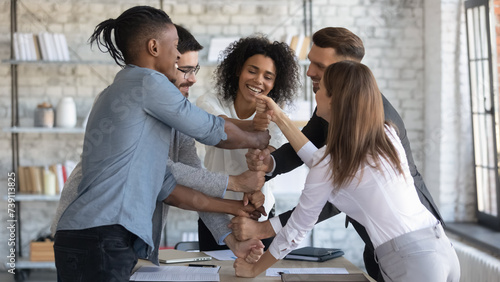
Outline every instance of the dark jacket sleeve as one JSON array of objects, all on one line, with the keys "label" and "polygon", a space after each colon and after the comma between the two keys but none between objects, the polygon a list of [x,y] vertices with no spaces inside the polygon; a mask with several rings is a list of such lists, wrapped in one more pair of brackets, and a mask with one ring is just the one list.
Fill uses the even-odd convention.
[{"label": "dark jacket sleeve", "polygon": [[[302,165],[303,163],[299,156],[296,153],[290,143],[286,143],[272,153],[275,161],[275,169],[272,176],[266,178],[266,180],[270,179],[280,174],[286,173]],[[302,130],[302,132],[317,148],[321,148],[325,143],[328,130],[328,123],[324,120],[316,115],[316,108],[313,115],[306,125]]]},{"label": "dark jacket sleeve", "polygon": [[[340,212],[334,205],[329,202],[327,202],[323,208],[316,222],[316,224],[334,216],[340,213]],[[292,209],[280,214],[279,217],[282,226],[285,226],[292,213],[295,208]]]},{"label": "dark jacket sleeve", "polygon": [[439,220],[444,224],[443,220],[436,205],[433,200],[432,196],[428,190],[424,181],[416,166],[413,158],[409,140],[407,134],[406,128],[402,119],[398,113],[386,98],[383,94],[382,96],[385,116],[385,120],[392,122],[397,128],[398,135],[404,148],[409,166],[410,172],[413,178],[415,187],[420,200],[425,207]]},{"label": "dark jacket sleeve", "polygon": [[[290,144],[288,142],[272,153],[275,161],[275,169],[272,176],[267,179],[269,179],[274,177],[279,174],[286,173],[298,167],[303,164],[302,160],[298,156]],[[316,108],[311,118],[302,130],[304,134],[315,146],[319,148],[323,147],[326,141],[328,129],[328,123],[320,117],[316,115]],[[341,212],[328,201],[322,211],[317,222],[320,222],[333,216]],[[293,210],[290,210],[279,215],[280,220],[283,226],[286,224]]]}]

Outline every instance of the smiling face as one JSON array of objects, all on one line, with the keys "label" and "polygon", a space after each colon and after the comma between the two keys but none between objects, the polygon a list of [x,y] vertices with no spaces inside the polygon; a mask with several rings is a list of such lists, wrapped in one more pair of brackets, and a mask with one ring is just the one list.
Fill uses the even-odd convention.
[{"label": "smiling face", "polygon": [[325,70],[328,66],[332,64],[347,59],[336,54],[335,48],[322,48],[317,46],[313,44],[309,52],[308,57],[310,64],[307,72],[307,76],[311,78],[313,86],[313,91],[315,94],[318,90],[320,81],[323,76]]},{"label": "smiling face", "polygon": [[256,104],[256,96],[261,95],[268,95],[271,90],[273,89],[276,77],[276,70],[274,61],[270,58],[260,54],[247,58],[241,70],[236,100],[243,101],[254,108]]},{"label": "smiling face", "polygon": [[[196,83],[196,74],[193,72],[186,74],[182,71],[176,70],[176,78],[174,84],[187,99],[189,95],[189,91],[190,87]],[[198,65],[198,51],[189,51],[182,54],[181,55],[178,61],[178,68],[187,70],[191,70],[195,69]]]},{"label": "smiling face", "polygon": [[180,55],[179,51],[177,49],[178,39],[177,30],[173,24],[167,24],[165,29],[162,30],[157,39],[157,58],[155,66],[155,70],[156,70],[166,75],[169,80],[174,80],[176,75],[177,71],[176,65]]}]

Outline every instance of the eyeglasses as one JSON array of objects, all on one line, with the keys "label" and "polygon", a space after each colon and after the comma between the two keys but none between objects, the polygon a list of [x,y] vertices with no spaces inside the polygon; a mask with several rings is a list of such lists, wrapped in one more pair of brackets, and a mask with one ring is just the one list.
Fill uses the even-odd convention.
[{"label": "eyeglasses", "polygon": [[184,73],[184,79],[188,79],[191,75],[196,75],[200,69],[200,65],[195,66],[197,67],[179,67],[176,69]]}]

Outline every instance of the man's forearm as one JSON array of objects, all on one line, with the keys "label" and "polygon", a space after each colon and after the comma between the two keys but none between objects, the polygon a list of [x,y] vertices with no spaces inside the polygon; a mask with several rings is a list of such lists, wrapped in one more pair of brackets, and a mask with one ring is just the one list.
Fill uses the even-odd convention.
[{"label": "man's forearm", "polygon": [[214,172],[201,168],[192,167],[188,165],[178,162],[174,162],[169,159],[168,162],[168,167],[179,185],[182,185],[201,192],[204,194],[209,196],[222,198],[226,191],[228,180],[228,176],[222,173]]},{"label": "man's forearm", "polygon": [[227,123],[228,121],[239,127],[241,130],[246,131],[253,131],[255,130],[253,124],[254,123],[250,120],[242,120],[226,117],[228,116],[223,116],[221,115],[220,117],[224,118],[224,119]]},{"label": "man's forearm", "polygon": [[164,201],[167,204],[178,207],[183,209],[204,212],[212,212],[232,214],[234,215],[238,213],[238,201],[227,200],[211,197],[204,194],[200,192],[184,186],[180,185],[176,185],[175,189],[172,192]]},{"label": "man's forearm", "polygon": [[227,140],[222,140],[215,146],[217,147],[227,149],[255,148],[263,149],[267,147],[269,143],[270,136],[267,131],[255,131],[249,132],[241,129],[230,121],[226,120],[224,129],[227,136]]},{"label": "man's forearm", "polygon": [[209,230],[215,240],[219,245],[224,243],[223,239],[227,236],[227,234],[231,233],[231,229],[228,228],[228,225],[231,219],[229,215],[225,214],[217,213],[211,213],[199,212],[198,214],[203,222]]}]

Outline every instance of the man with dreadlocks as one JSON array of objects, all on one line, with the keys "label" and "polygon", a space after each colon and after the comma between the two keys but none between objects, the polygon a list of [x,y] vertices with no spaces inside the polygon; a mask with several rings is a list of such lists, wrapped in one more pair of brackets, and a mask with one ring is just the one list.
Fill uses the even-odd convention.
[{"label": "man with dreadlocks", "polygon": [[178,185],[167,166],[167,159],[172,127],[201,142],[225,148],[236,148],[247,147],[263,148],[267,146],[270,136],[266,133],[243,132],[232,124],[209,114],[194,106],[184,97],[170,80],[175,78],[177,61],[180,55],[177,49],[178,37],[176,29],[167,14],[161,10],[145,6],[138,6],[129,9],[115,19],[106,20],[97,26],[90,40],[110,54],[117,64],[124,67],[116,76],[114,82],[99,95],[90,114],[86,130],[82,155],[82,177],[78,187],[78,194],[61,216],[56,231],[54,247],[58,277],[62,281],[128,281],[131,271],[139,258],[144,258],[158,264],[158,259],[153,240],[153,230],[160,232],[163,202],[186,209],[214,212],[221,212],[244,216],[253,211],[255,206],[244,207],[242,202],[212,198],[184,186]]}]

